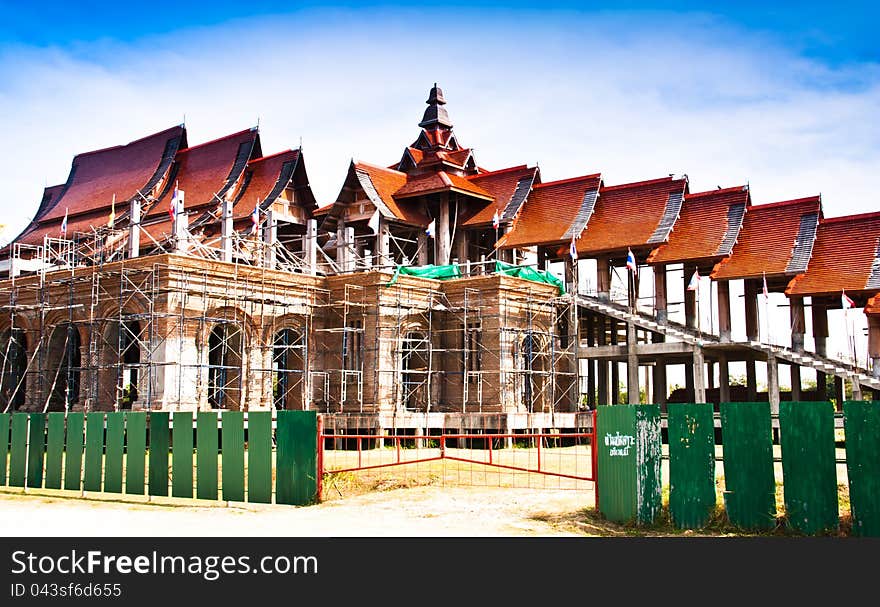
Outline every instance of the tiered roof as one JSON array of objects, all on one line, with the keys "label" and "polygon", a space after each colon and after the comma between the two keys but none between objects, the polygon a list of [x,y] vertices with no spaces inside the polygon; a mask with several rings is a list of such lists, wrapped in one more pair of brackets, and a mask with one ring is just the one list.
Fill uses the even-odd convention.
[{"label": "tiered roof", "polygon": [[738,239],[729,258],[722,260],[712,273],[712,278],[723,280],[779,276],[791,276],[806,271],[812,250],[818,223],[822,215],[820,195],[793,200],[753,206],[746,213]]},{"label": "tiered roof", "polygon": [[750,204],[750,195],[748,186],[739,186],[697,193],[689,193],[685,195],[679,216],[673,226],[666,243],[656,248],[647,259],[648,263],[660,264],[702,260],[713,262],[730,255],[742,226],[744,216]]},{"label": "tiered roof", "polygon": [[839,295],[844,289],[849,295],[880,292],[880,212],[871,213],[824,219],[818,226],[815,243],[806,272],[795,277],[789,284],[786,294],[800,296]]},{"label": "tiered roof", "polygon": [[673,225],[678,216],[684,196],[687,192],[687,178],[677,178],[669,177],[601,188],[595,210],[587,223],[586,228],[575,244],[580,256],[588,256],[604,253],[611,254],[625,252],[627,248],[638,249],[652,248],[667,241]]}]

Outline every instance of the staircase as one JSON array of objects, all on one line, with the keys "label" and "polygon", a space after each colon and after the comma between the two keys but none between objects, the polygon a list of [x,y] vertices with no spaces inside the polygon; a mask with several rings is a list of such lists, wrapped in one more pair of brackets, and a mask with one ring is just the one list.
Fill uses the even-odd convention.
[{"label": "staircase", "polygon": [[[616,319],[625,323],[632,322],[636,327],[659,333],[676,340],[693,345],[709,346],[723,343],[718,336],[697,331],[675,322],[659,323],[646,313],[630,310],[622,305],[601,300],[595,297],[578,294],[577,299],[578,306]],[[861,386],[880,390],[880,379],[873,377],[868,370],[839,361],[826,358],[810,352],[797,352],[787,347],[766,344],[756,341],[728,342],[760,352],[803,367],[810,367],[820,372],[856,382]]]}]

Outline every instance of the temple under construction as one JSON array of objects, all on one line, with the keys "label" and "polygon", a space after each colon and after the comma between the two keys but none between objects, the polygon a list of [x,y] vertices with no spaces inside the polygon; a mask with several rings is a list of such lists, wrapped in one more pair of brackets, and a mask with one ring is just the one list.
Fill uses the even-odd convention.
[{"label": "temple under construction", "polygon": [[[66,183],[47,188],[32,223],[2,251],[0,262],[0,411],[313,409],[326,414],[329,428],[381,430],[576,428],[590,424],[588,410],[599,404],[680,399],[690,402],[835,398],[841,404],[846,381],[857,398],[880,382],[880,213],[825,218],[819,196],[753,206],[748,185],[691,193],[685,175],[607,186],[598,172],[554,182],[542,182],[539,168],[523,165],[492,171],[482,168],[453,132],[442,90],[432,87],[417,138],[392,166],[351,162],[335,203],[319,206],[310,188],[302,148],[264,157],[257,128],[190,147],[185,126],[177,126],[124,145],[76,155]],[[863,364],[827,354],[828,309],[862,307],[869,323],[868,351]],[[760,299],[784,291],[790,308],[791,343],[771,344],[760,338]],[[709,289],[716,326],[700,326],[699,289]],[[667,368],[684,366],[684,394],[670,394]],[[732,307],[742,292],[745,336],[732,330]],[[780,396],[779,366],[790,368],[791,393]],[[745,366],[745,387],[731,386],[731,364]],[[756,365],[766,365],[767,396],[758,393]],[[668,284],[677,276],[683,302],[670,302]],[[816,390],[803,390],[802,368],[816,378]],[[624,268],[623,290],[611,287]]]}]

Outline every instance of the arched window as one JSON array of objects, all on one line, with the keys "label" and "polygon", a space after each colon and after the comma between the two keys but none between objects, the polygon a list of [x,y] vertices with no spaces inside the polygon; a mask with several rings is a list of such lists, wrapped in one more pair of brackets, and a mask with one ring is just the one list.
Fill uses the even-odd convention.
[{"label": "arched window", "polygon": [[104,332],[102,348],[100,354],[100,367],[98,373],[99,381],[96,405],[101,409],[119,408],[124,409],[131,409],[134,402],[140,400],[139,387],[141,354],[142,326],[138,320],[109,321]]},{"label": "arched window", "polygon": [[6,410],[13,411],[18,410],[24,405],[27,387],[26,376],[28,362],[27,357],[27,341],[25,332],[21,329],[12,329],[4,333],[2,341],[2,353],[2,366],[0,366],[0,411]]},{"label": "arched window", "polygon": [[68,323],[56,327],[52,333],[50,339],[46,370],[43,380],[49,382],[49,403],[48,410],[53,411],[63,411],[68,409],[79,401],[80,390],[81,356],[81,342],[79,333],[74,325]]},{"label": "arched window", "polygon": [[401,367],[402,371],[401,386],[401,403],[404,408],[414,410],[424,410],[427,406],[427,392],[429,369],[429,353],[430,345],[425,333],[418,331],[408,331],[401,340]]},{"label": "arched window", "polygon": [[541,374],[543,370],[542,344],[538,336],[529,330],[521,342],[519,356],[519,368],[521,379],[521,401],[524,408],[529,412],[535,411],[540,400],[543,383],[543,378]]},{"label": "arched window", "polygon": [[273,401],[275,409],[283,409],[302,410],[304,406],[303,398],[304,394],[304,388],[306,352],[306,343],[304,331],[290,328],[285,328],[275,333],[273,341]]},{"label": "arched window", "polygon": [[221,323],[214,326],[209,334],[208,345],[208,402],[212,408],[238,410],[241,404],[242,384],[243,336],[242,328],[232,323]]}]

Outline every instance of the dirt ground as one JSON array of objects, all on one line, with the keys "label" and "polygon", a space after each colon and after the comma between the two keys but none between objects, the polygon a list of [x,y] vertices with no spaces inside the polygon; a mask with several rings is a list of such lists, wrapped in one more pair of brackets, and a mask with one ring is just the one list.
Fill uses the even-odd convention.
[{"label": "dirt ground", "polygon": [[30,492],[26,495],[19,490],[0,491],[0,535],[8,537],[27,536],[257,536],[358,537],[407,536],[438,537],[591,535],[590,527],[577,513],[593,503],[592,491],[470,487],[423,486],[379,491],[335,499],[315,506],[301,507],[232,503],[227,506],[172,498],[154,498],[150,504],[132,498],[121,501],[102,496],[84,500],[78,497],[57,497],[60,492]]}]

